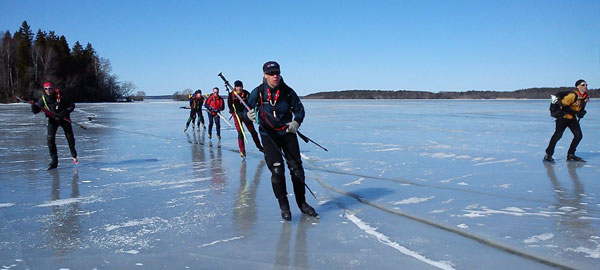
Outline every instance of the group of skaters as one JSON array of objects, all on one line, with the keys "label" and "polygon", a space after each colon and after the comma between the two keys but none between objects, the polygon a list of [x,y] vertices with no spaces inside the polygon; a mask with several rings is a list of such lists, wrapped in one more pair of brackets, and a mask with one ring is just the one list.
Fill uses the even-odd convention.
[{"label": "group of skaters", "polygon": [[[285,176],[284,160],[287,165],[292,182],[296,203],[302,213],[314,217],[318,217],[317,212],[305,201],[305,176],[296,132],[304,120],[305,112],[303,105],[295,91],[285,83],[281,75],[280,64],[270,60],[263,65],[263,82],[250,92],[244,90],[242,81],[236,81],[234,89],[228,96],[228,107],[238,133],[238,144],[241,156],[246,157],[244,126],[249,131],[256,146],[263,153],[267,166],[271,172],[272,189],[280,207],[281,218],[288,221],[292,218],[288,199]],[[51,82],[45,82],[42,98],[32,105],[33,113],[45,112],[48,119],[47,145],[52,159],[47,170],[57,168],[58,162],[55,135],[59,125],[64,129],[74,163],[78,163],[74,137],[69,115],[75,107],[71,99],[60,99],[60,92]],[[565,114],[556,120],[556,128],[547,148],[543,161],[548,162],[555,162],[552,157],[556,144],[568,126],[574,136],[567,154],[567,162],[586,162],[574,154],[582,136],[579,120],[585,116],[585,105],[589,100],[586,81],[578,80],[575,84],[575,89],[561,99],[561,109]],[[203,105],[208,113],[208,137],[212,138],[212,127],[215,123],[217,137],[220,141],[220,118],[223,117],[220,112],[224,110],[224,101],[219,95],[219,89],[215,87],[210,95],[204,98],[200,90],[196,91],[189,100],[191,110],[184,132],[191,124],[193,128],[197,117],[197,128],[205,127],[202,111]],[[258,123],[260,136],[254,129],[254,122]]]}]

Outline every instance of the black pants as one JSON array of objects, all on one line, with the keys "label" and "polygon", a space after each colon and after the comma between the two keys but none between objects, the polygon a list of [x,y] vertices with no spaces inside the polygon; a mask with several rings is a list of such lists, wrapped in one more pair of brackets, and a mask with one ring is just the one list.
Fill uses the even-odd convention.
[{"label": "black pants", "polygon": [[561,118],[556,120],[556,128],[554,133],[550,140],[549,144],[545,152],[549,155],[553,155],[555,147],[557,143],[561,138],[564,132],[567,127],[570,129],[574,136],[567,153],[569,155],[575,154],[576,149],[578,145],[582,139],[583,135],[579,123],[576,119],[569,119]]},{"label": "black pants", "polygon": [[208,134],[211,135],[212,135],[212,133],[213,121],[216,126],[216,133],[219,138],[220,136],[220,117],[217,115],[212,115],[209,111],[208,116],[208,123],[209,121],[208,130]]},{"label": "black pants", "polygon": [[[271,136],[261,133],[261,140],[263,144],[265,160],[269,169],[271,170],[272,174],[271,178],[273,191],[275,196],[278,200],[283,199],[287,194],[285,176],[285,170],[283,166],[283,159],[284,157],[289,168],[296,200],[299,207],[305,202],[305,177],[301,159],[299,146],[296,134],[292,133],[287,133],[284,135],[273,135]],[[283,151],[283,157],[281,151]]]},{"label": "black pants", "polygon": [[75,142],[74,135],[71,123],[61,120],[60,121],[53,118],[48,118],[47,133],[47,143],[50,155],[53,163],[57,163],[58,161],[57,149],[55,141],[55,137],[59,126],[62,127],[66,137],[72,157],[77,157],[77,152],[75,148]]},{"label": "black pants", "polygon": [[186,123],[186,127],[188,127],[190,123],[191,122],[193,126],[197,114],[198,119],[197,122],[198,127],[200,127],[200,123],[204,124],[204,119],[202,113],[202,111],[200,110],[191,109],[190,115]]}]

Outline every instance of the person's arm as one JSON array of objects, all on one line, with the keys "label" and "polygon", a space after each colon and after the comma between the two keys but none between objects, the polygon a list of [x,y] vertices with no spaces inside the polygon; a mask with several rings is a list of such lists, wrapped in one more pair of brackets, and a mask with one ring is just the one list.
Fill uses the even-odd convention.
[{"label": "person's arm", "polygon": [[228,96],[227,102],[230,115],[231,114],[235,113],[234,112],[233,103],[233,99],[235,98],[234,96],[234,92],[231,92]]},{"label": "person's arm", "polygon": [[297,123],[300,124],[303,122],[305,115],[305,111],[300,99],[297,95],[295,91],[290,88],[290,104],[293,114],[293,121],[299,122]]},{"label": "person's arm", "polygon": [[577,96],[578,95],[574,93],[570,93],[568,94],[562,98],[561,102],[562,106],[562,110],[567,113],[572,115],[573,116],[578,112],[574,110],[570,107],[575,103]]},{"label": "person's arm", "polygon": [[[250,111],[245,107],[244,107],[242,115],[242,117],[246,120],[254,121],[256,119],[251,119],[255,117],[254,109],[256,106],[257,102],[259,98],[259,86],[254,89],[250,94],[247,100],[247,104],[250,109]],[[253,115],[252,116],[251,118],[249,114]]]},{"label": "person's arm", "polygon": [[39,113],[41,111],[41,107],[43,107],[43,101],[41,97],[40,99],[38,99],[36,103],[31,105],[32,112],[35,114]]}]

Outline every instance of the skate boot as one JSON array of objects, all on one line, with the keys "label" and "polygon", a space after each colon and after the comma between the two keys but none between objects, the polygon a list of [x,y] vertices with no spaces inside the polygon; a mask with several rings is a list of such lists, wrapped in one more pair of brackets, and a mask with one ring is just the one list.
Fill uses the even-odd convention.
[{"label": "skate boot", "polygon": [[567,159],[565,160],[569,161],[582,162],[587,162],[580,157],[576,156],[573,154],[569,154],[568,156],[567,154]]},{"label": "skate boot", "polygon": [[51,170],[57,168],[58,162],[59,161],[53,161],[48,165],[47,170]]},{"label": "skate boot", "polygon": [[543,159],[544,162],[547,162],[554,163],[555,161],[552,157],[551,155],[547,154],[546,154]]},{"label": "skate boot", "polygon": [[77,158],[76,157],[72,157],[73,161],[74,164],[77,165],[79,164],[79,162]]},{"label": "skate boot", "polygon": [[282,219],[287,221],[291,221],[291,213],[288,200],[287,201],[287,197],[283,197],[282,199],[278,199],[279,204],[281,211],[281,215]]},{"label": "skate boot", "polygon": [[316,217],[318,218],[319,216],[314,209],[314,208],[309,205],[305,202],[303,202],[300,208],[302,213],[312,217]]}]

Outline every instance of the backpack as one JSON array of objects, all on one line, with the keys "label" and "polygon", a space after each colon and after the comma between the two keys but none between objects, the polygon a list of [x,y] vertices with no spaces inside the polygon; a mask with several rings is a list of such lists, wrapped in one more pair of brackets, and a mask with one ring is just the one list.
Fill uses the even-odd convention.
[{"label": "backpack", "polygon": [[550,111],[550,115],[555,118],[562,118],[566,113],[567,112],[563,111],[562,103],[562,99],[567,95],[571,93],[573,93],[573,91],[560,91],[562,92],[558,92],[553,95],[551,95],[551,101],[549,109]]}]

